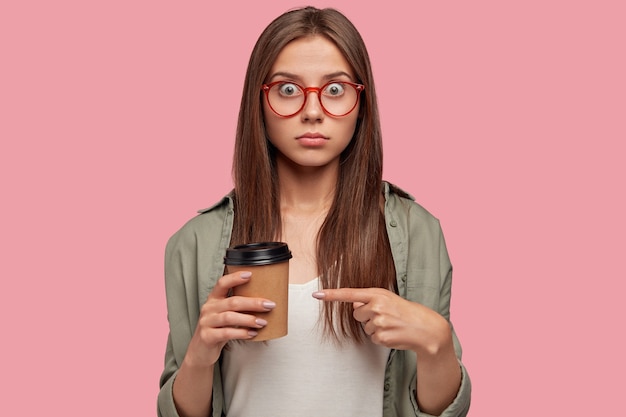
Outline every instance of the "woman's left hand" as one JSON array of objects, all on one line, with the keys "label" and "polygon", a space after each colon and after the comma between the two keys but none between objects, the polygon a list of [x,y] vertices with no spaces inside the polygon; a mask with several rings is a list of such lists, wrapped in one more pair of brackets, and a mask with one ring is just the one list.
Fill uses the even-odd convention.
[{"label": "woman's left hand", "polygon": [[313,297],[328,302],[352,302],[354,310],[353,317],[361,323],[366,334],[371,338],[372,342],[393,349],[412,350],[419,354],[436,355],[444,345],[451,343],[451,329],[446,319],[437,312],[420,304],[409,301],[388,290],[380,288],[341,288],[339,289],[326,289],[313,293]]}]

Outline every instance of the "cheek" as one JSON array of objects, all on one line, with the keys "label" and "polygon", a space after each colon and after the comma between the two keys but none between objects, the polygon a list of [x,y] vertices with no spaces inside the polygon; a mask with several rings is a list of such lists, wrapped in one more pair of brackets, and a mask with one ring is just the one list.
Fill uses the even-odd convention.
[{"label": "cheek", "polygon": [[344,126],[344,134],[347,138],[348,141],[351,140],[355,133],[358,118],[356,117],[351,117],[350,120],[346,120],[346,124]]},{"label": "cheek", "polygon": [[264,116],[264,119],[266,136],[272,144],[276,146],[287,141],[295,134],[293,133],[298,131],[298,127],[293,125],[298,121],[293,121],[290,119],[286,119],[271,115]]},{"label": "cheek", "polygon": [[263,108],[263,119],[265,130],[266,136],[270,139],[276,135],[276,131],[279,125],[279,124],[271,110],[267,107],[266,103]]}]

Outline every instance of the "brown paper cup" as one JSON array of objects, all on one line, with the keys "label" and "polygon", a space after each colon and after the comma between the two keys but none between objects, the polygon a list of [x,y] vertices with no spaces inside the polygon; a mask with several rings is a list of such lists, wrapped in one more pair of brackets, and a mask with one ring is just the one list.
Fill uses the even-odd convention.
[{"label": "brown paper cup", "polygon": [[265,319],[268,323],[264,328],[258,330],[258,335],[251,339],[253,341],[261,341],[279,338],[287,335],[288,329],[288,287],[289,283],[288,266],[288,262],[281,262],[283,263],[261,266],[227,266],[228,273],[240,271],[249,271],[253,274],[248,283],[233,288],[233,295],[237,296],[256,297],[263,298],[276,302],[276,307],[268,312],[255,312],[254,315],[259,318]]},{"label": "brown paper cup", "polygon": [[[285,244],[278,242],[268,242],[248,245],[241,245],[228,250],[225,260],[228,274],[239,271],[248,271],[253,274],[249,282],[233,288],[233,296],[239,296],[265,298],[276,303],[276,307],[268,312],[253,312],[255,316],[266,320],[268,324],[262,329],[255,329],[259,333],[250,341],[264,341],[279,338],[288,334],[288,300],[289,278],[289,264],[288,260],[292,256]],[[240,256],[240,252],[234,253],[234,251],[250,249],[255,252],[259,247],[266,248],[270,246],[269,250],[261,249],[257,251],[265,251],[263,260],[252,259],[258,256],[254,253],[250,255],[246,253],[242,258],[250,257],[249,263],[263,263],[260,265],[239,265],[239,263],[245,263],[247,259],[238,258],[232,259]],[[276,258],[272,258],[280,249],[280,253]]]}]

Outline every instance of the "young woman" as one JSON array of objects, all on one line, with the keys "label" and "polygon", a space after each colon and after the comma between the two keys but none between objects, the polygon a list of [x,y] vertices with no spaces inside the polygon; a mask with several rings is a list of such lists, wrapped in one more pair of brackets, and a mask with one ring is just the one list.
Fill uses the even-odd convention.
[{"label": "young woman", "polygon": [[[235,188],[228,196],[187,223],[169,240],[166,251],[166,288],[170,329],[158,403],[159,416],[424,416],[428,415],[465,416],[470,406],[470,380],[460,360],[461,350],[449,320],[451,268],[439,222],[401,190],[382,180],[381,133],[371,67],[365,45],[355,27],[338,11],[310,7],[285,13],[272,22],[260,36],[249,62],[238,123],[233,170]],[[267,323],[254,315],[275,308],[274,300],[229,296],[231,289],[256,278],[249,272],[224,274],[223,258],[228,247],[238,244],[274,240],[286,242],[294,255],[289,264],[289,335],[265,343],[245,342]]]}]

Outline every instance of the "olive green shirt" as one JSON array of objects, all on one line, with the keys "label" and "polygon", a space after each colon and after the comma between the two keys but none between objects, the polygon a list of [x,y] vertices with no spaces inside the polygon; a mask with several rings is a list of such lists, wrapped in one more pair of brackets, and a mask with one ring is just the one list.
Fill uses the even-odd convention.
[{"label": "olive green shirt", "polygon": [[[163,417],[179,417],[173,400],[172,385],[196,327],[201,307],[224,270],[223,257],[230,242],[234,215],[232,198],[229,194],[214,206],[201,211],[170,238],[166,247],[165,262],[165,277],[168,319],[170,329],[165,356],[165,365],[160,381],[160,392],[158,396],[158,416]],[[452,269],[439,221],[414,201],[412,197],[388,183],[384,183],[386,225],[395,265],[399,295],[411,301],[419,303],[440,313],[445,319],[450,320],[450,306]],[[386,368],[384,386],[383,417],[424,416],[430,416],[420,411],[416,399],[416,356],[414,352],[392,349]],[[466,416],[470,406],[471,384],[469,377],[461,361],[461,347],[453,329],[454,346],[462,372],[462,381],[456,398],[441,415],[447,417]],[[215,366],[212,403],[214,417],[222,417],[224,401],[220,368]]]}]

